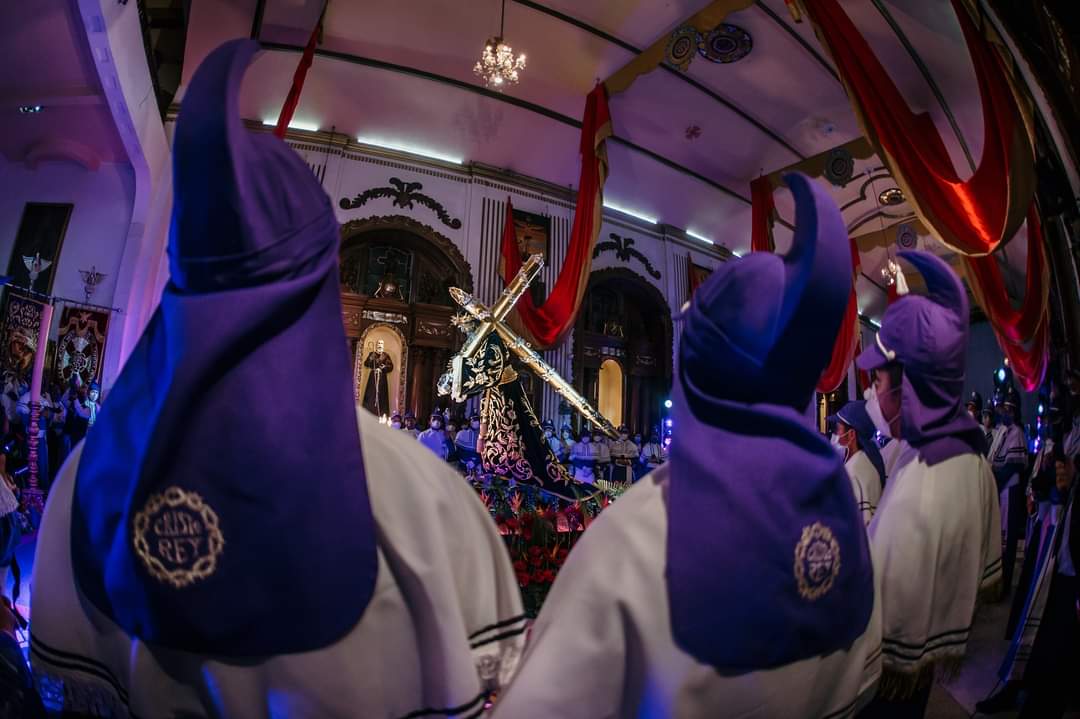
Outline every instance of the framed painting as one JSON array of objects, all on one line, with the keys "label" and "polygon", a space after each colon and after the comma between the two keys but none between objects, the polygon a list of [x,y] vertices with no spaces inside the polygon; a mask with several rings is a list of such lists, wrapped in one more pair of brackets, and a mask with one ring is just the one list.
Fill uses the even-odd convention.
[{"label": "framed painting", "polygon": [[24,208],[7,272],[13,286],[20,287],[48,295],[52,290],[56,267],[73,208],[73,204],[49,203],[27,203]]},{"label": "framed painting", "polygon": [[541,254],[547,261],[550,234],[551,230],[551,218],[545,216],[514,209],[513,214],[516,238],[522,261],[534,254]]}]

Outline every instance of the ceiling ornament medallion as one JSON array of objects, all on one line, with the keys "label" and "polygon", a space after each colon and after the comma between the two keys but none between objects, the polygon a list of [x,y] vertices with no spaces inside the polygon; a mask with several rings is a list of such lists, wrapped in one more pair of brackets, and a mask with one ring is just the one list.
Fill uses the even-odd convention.
[{"label": "ceiling ornament medallion", "polygon": [[896,245],[903,250],[912,250],[917,248],[917,234],[911,224],[906,223],[902,223],[897,226],[896,237]]},{"label": "ceiling ornament medallion", "polygon": [[753,47],[752,36],[745,30],[738,26],[724,23],[719,25],[704,36],[699,36],[697,43],[698,53],[704,58],[712,62],[723,64],[736,62],[749,55]]},{"label": "ceiling ornament medallion", "polygon": [[881,205],[888,206],[895,206],[904,203],[906,199],[902,191],[898,187],[893,187],[882,191],[878,198]]},{"label": "ceiling ornament medallion", "polygon": [[599,242],[594,246],[593,259],[597,258],[602,253],[608,251],[614,251],[618,259],[623,262],[628,262],[632,257],[643,264],[648,274],[658,281],[661,277],[661,273],[655,269],[647,257],[633,246],[635,241],[630,237],[622,237],[613,232],[609,234],[610,241]]},{"label": "ceiling ornament medallion", "polygon": [[665,61],[683,72],[687,72],[699,40],[698,30],[689,25],[683,25],[671,33],[665,52]]},{"label": "ceiling ornament medallion", "polygon": [[504,42],[503,36],[505,24],[505,10],[506,2],[503,0],[499,34],[488,39],[483,49],[481,57],[473,67],[474,74],[482,78],[487,87],[500,91],[509,85],[517,84],[519,80],[519,73],[526,67],[526,58],[523,52],[515,56],[513,49]]},{"label": "ceiling ornament medallion", "polygon": [[840,146],[831,150],[825,160],[824,174],[827,180],[835,186],[844,186],[852,179],[854,170],[854,158],[846,146]]},{"label": "ceiling ornament medallion", "polygon": [[343,210],[355,209],[364,205],[370,200],[378,198],[392,198],[392,205],[406,209],[413,209],[415,204],[420,204],[434,211],[441,222],[452,229],[461,229],[462,221],[458,218],[452,218],[441,203],[429,196],[420,192],[423,187],[422,183],[416,182],[405,182],[398,178],[392,176],[389,180],[389,187],[381,187],[371,188],[357,195],[352,199],[345,197],[340,200],[339,205]]}]

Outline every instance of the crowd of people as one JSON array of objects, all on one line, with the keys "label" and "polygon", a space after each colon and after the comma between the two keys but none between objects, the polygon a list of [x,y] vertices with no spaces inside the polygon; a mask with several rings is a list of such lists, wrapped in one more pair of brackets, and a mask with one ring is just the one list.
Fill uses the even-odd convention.
[{"label": "crowd of people", "polygon": [[[588,484],[601,480],[630,484],[661,465],[667,459],[671,438],[661,441],[659,429],[654,428],[646,442],[639,431],[632,436],[626,424],[619,427],[617,439],[608,438],[599,428],[585,429],[579,436],[568,423],[556,434],[554,423],[546,419],[541,425],[544,440],[557,461],[563,464],[577,481]],[[412,436],[437,456],[470,476],[483,471],[478,447],[481,431],[481,416],[475,413],[468,418],[454,417],[444,410],[437,410],[430,415],[426,428],[421,429],[413,412],[390,416],[390,427]]]},{"label": "crowd of people", "polygon": [[46,494],[49,486],[71,449],[81,441],[95,420],[100,407],[100,387],[96,382],[86,385],[77,378],[66,388],[57,383],[42,391],[37,426],[32,427],[30,390],[26,383],[17,381],[13,372],[4,373],[3,391],[0,395],[0,489],[0,593],[6,588],[7,575],[13,570],[18,577],[18,566],[15,562],[15,551],[22,537],[33,531],[40,519],[34,507],[27,507],[23,493],[31,487],[30,438],[36,434],[36,471],[37,489]]},{"label": "crowd of people", "polygon": [[[923,277],[926,294],[904,294],[888,307],[875,339],[855,361],[872,379],[863,403],[839,410],[833,447],[813,421],[815,386],[830,360],[851,292],[850,238],[829,190],[799,173],[784,177],[796,203],[792,248],[784,255],[760,252],[726,262],[698,287],[684,312],[671,403],[676,436],[665,454],[656,442],[596,442],[596,435],[548,437],[585,480],[644,462],[655,465],[590,524],[566,557],[534,624],[527,621],[513,564],[487,507],[448,465],[449,451],[475,452],[479,417],[449,437],[446,418],[433,416],[423,432],[406,416],[395,433],[353,404],[352,367],[345,352],[296,352],[296,347],[344,346],[337,262],[340,237],[330,201],[300,156],[275,137],[246,133],[237,112],[240,84],[258,43],[238,39],[211,52],[190,81],[175,130],[171,277],[156,312],[111,391],[109,408],[57,475],[39,534],[34,572],[32,658],[37,682],[56,688],[67,710],[95,716],[479,717],[489,710],[495,719],[630,717],[922,717],[934,682],[963,662],[977,607],[997,595],[1003,578],[1000,497],[1032,490],[1029,519],[1047,502],[1025,600],[1010,675],[1023,666],[1024,716],[1060,717],[1075,676],[1077,641],[1075,466],[1068,432],[1039,460],[1037,483],[1004,429],[995,448],[964,405],[969,313],[967,291],[943,259],[917,250],[899,255]],[[269,380],[281,389],[270,399],[252,395]],[[1053,460],[1055,488],[1046,490],[1043,467]]]}]

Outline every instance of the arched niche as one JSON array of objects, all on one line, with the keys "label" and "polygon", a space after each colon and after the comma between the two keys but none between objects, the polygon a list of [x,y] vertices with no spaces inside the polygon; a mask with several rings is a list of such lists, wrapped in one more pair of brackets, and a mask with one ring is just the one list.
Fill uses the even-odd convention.
[{"label": "arched niche", "polygon": [[359,403],[363,401],[369,375],[371,370],[364,366],[365,359],[375,349],[376,343],[381,339],[384,343],[386,352],[390,355],[394,365],[393,371],[389,372],[387,378],[391,397],[389,414],[404,413],[406,397],[408,370],[408,345],[404,334],[398,327],[387,323],[373,323],[365,329],[357,345],[355,354],[354,375],[354,400]]},{"label": "arched niche", "polygon": [[600,365],[598,375],[598,391],[597,410],[614,425],[618,428],[624,421],[624,408],[623,404],[625,388],[623,368],[619,361],[610,357],[603,360]]},{"label": "arched niche", "polygon": [[407,304],[418,303],[454,307],[447,290],[453,285],[471,293],[473,286],[471,268],[454,242],[429,226],[402,215],[371,217],[349,221],[341,227],[342,242],[340,253],[342,292],[348,294],[374,296],[380,280],[389,272],[397,274],[403,293],[400,299]]},{"label": "arched niche", "polygon": [[600,402],[601,369],[608,360],[616,361],[623,374],[622,420],[632,431],[647,434],[653,426],[658,427],[664,415],[663,402],[670,396],[672,372],[672,331],[671,310],[662,293],[647,279],[626,268],[608,268],[591,273],[574,332],[573,364],[574,386],[596,407]]},{"label": "arched niche", "polygon": [[449,295],[449,288],[455,286],[469,292],[473,289],[472,269],[452,240],[428,226],[401,214],[353,220],[342,225],[340,255],[343,320],[354,358],[356,392],[359,397],[366,389],[366,375],[362,366],[377,331],[388,341],[390,331],[400,338],[401,360],[400,370],[395,367],[397,385],[397,409],[424,418],[435,408],[445,406],[449,401],[436,395],[436,381],[463,339],[449,321],[458,308]]}]

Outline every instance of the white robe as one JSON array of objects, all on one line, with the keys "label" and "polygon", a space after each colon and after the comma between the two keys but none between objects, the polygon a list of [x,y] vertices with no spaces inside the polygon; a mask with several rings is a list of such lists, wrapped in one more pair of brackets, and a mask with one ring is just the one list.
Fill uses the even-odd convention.
[{"label": "white robe", "polygon": [[864,522],[868,526],[877,509],[882,491],[881,480],[877,470],[864,451],[858,450],[845,464],[845,468],[850,478],[858,507],[863,516]]},{"label": "white robe", "polygon": [[880,449],[884,465],[886,476],[886,485],[892,479],[903,466],[917,456],[917,452],[904,440],[894,439]]},{"label": "white robe", "polygon": [[882,582],[884,670],[913,680],[923,670],[944,660],[960,660],[964,654],[979,594],[994,588],[1001,578],[1000,518],[996,485],[988,462],[980,454],[966,453],[928,467],[919,456],[905,463],[887,483],[869,530],[873,560]]},{"label": "white robe", "polygon": [[[470,485],[407,433],[383,428],[374,416],[362,409],[359,413],[364,464],[378,539],[378,574],[374,595],[357,625],[336,643],[315,651],[234,661],[157,648],[132,638],[81,598],[72,575],[69,528],[74,480],[82,446],[75,451],[53,485],[38,541],[32,602],[33,668],[46,683],[64,678],[68,702],[120,717],[288,717],[294,719],[433,717],[454,707],[456,717],[477,717],[483,710],[485,692],[499,687],[512,674],[519,659],[525,623],[518,586],[500,534]],[[284,615],[281,622],[303,622],[305,617]]]},{"label": "white robe", "polygon": [[[677,717],[681,719],[714,719],[718,717],[848,717],[871,696],[880,672],[880,604],[876,601],[868,627],[849,649],[773,669],[726,677],[679,649],[672,638],[665,574],[668,518],[664,496],[669,467],[663,466],[643,478],[597,518],[573,550],[556,581],[533,628],[518,675],[496,703],[492,719],[608,719],[616,717]],[[753,587],[746,587],[747,601],[752,601]]]}]

